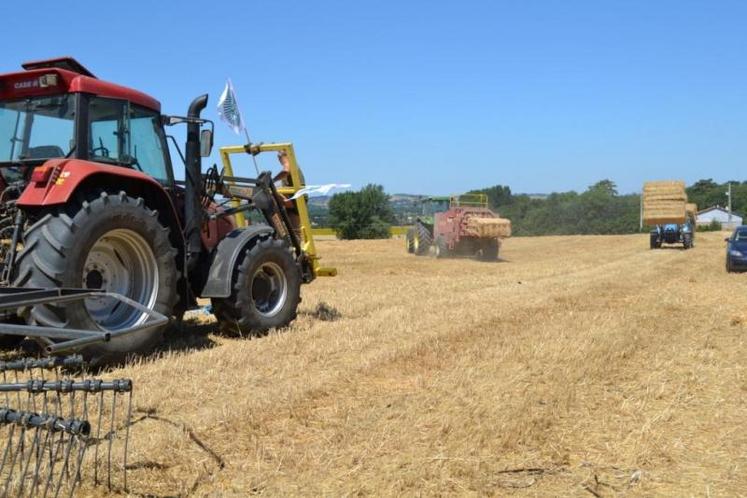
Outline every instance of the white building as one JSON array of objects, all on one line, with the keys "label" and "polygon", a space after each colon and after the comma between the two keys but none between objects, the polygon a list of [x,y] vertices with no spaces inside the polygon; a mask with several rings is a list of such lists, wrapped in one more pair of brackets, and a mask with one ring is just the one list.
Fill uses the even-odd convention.
[{"label": "white building", "polygon": [[728,210],[717,206],[711,207],[698,212],[696,218],[696,225],[709,225],[713,220],[720,222],[723,229],[734,229],[737,225],[742,225],[743,219],[742,217],[735,214],[736,213],[731,213],[731,219]]}]

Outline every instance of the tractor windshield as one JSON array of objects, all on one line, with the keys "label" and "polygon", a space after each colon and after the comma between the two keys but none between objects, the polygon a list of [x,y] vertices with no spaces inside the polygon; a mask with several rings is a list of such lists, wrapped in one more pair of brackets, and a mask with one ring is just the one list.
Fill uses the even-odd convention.
[{"label": "tractor windshield", "polygon": [[439,198],[428,198],[423,200],[422,209],[422,214],[425,216],[431,217],[438,213],[446,211],[449,209],[449,199]]},{"label": "tractor windshield", "polygon": [[[18,166],[48,159],[68,156],[74,149],[74,120],[75,96],[67,94],[56,96],[43,96],[11,101],[0,101],[0,166],[12,164]],[[1,168],[2,174],[6,179],[19,175],[15,168]]]},{"label": "tractor windshield", "polygon": [[36,97],[18,101],[0,102],[0,162],[12,162],[30,159],[48,159],[67,155],[73,146],[74,120],[74,107],[73,98],[69,95],[47,97]]}]

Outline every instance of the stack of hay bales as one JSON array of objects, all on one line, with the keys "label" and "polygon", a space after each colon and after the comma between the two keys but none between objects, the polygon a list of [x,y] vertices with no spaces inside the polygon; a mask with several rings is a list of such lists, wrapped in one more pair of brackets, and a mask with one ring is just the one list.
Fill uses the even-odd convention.
[{"label": "stack of hay bales", "polygon": [[481,238],[507,238],[511,236],[511,220],[497,217],[484,217],[470,216],[467,222],[467,231],[474,236]]},{"label": "stack of hay bales", "polygon": [[687,195],[685,189],[685,183],[682,181],[651,181],[644,184],[643,193],[643,222],[647,225],[657,225],[673,223],[680,224],[685,223],[687,216]]}]

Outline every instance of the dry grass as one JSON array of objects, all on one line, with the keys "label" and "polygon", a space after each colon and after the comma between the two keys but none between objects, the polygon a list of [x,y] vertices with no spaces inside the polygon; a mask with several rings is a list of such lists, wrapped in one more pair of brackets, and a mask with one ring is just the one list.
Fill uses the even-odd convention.
[{"label": "dry grass", "polygon": [[746,276],[724,273],[722,233],[700,235],[695,250],[648,250],[648,236],[514,238],[504,244],[503,263],[485,263],[469,260],[437,260],[406,255],[400,241],[320,242],[325,261],[340,268],[337,279],[321,279],[306,288],[299,318],[290,329],[252,340],[214,336],[210,325],[195,327],[170,344],[181,349],[111,373],[135,379],[135,403],[143,420],[133,426],[131,489],[138,494],[219,496],[274,495],[597,495],[737,496],[747,491],[747,378],[745,374]]}]

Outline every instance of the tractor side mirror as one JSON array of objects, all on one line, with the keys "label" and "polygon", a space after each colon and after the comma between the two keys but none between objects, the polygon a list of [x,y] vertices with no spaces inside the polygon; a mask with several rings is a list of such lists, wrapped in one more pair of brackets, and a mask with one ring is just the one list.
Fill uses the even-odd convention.
[{"label": "tractor side mirror", "polygon": [[213,134],[212,130],[208,129],[203,129],[200,134],[200,153],[201,157],[206,157],[210,156],[212,150],[213,144]]}]

